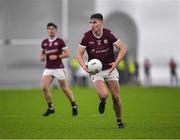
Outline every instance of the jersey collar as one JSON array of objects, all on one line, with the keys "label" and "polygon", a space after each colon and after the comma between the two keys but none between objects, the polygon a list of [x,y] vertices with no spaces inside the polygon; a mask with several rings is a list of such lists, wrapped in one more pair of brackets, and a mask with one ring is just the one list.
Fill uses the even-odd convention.
[{"label": "jersey collar", "polygon": [[103,28],[100,30],[102,31],[100,36],[95,35],[95,34],[92,30],[92,32],[95,38],[96,37],[98,39],[100,39],[102,37],[103,33]]},{"label": "jersey collar", "polygon": [[54,37],[53,39],[48,38],[48,41],[51,42],[55,41],[57,38],[58,37]]}]

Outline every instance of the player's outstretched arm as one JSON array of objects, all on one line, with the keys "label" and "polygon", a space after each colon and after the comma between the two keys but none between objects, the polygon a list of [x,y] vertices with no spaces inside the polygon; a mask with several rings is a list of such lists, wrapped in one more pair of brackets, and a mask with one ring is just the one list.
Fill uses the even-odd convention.
[{"label": "player's outstretched arm", "polygon": [[79,47],[78,46],[77,55],[76,57],[79,63],[85,71],[89,73],[89,72],[84,61],[83,56],[85,52],[85,48]]},{"label": "player's outstretched arm", "polygon": [[110,68],[109,74],[116,68],[119,63],[124,57],[126,53],[126,49],[124,43],[123,42],[119,40],[116,44],[113,45],[119,50],[119,51],[116,61],[110,64],[111,66],[111,70]]},{"label": "player's outstretched arm", "polygon": [[115,62],[118,66],[119,63],[124,57],[126,53],[126,49],[124,43],[120,40],[115,44],[114,44],[117,49],[119,49],[119,52],[116,60]]}]

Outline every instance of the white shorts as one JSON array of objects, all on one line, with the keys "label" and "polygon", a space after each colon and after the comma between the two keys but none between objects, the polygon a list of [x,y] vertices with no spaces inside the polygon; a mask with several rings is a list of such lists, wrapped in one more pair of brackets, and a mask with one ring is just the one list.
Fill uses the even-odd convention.
[{"label": "white shorts", "polygon": [[65,72],[65,70],[61,68],[57,69],[45,69],[42,75],[45,76],[49,75],[53,76],[59,80],[63,80],[66,79]]},{"label": "white shorts", "polygon": [[117,70],[118,69],[114,69],[109,76],[109,73],[110,69],[106,69],[108,70],[99,71],[101,72],[94,74],[96,75],[91,75],[91,80],[93,83],[98,80],[106,81],[111,80],[119,80],[119,74]]}]

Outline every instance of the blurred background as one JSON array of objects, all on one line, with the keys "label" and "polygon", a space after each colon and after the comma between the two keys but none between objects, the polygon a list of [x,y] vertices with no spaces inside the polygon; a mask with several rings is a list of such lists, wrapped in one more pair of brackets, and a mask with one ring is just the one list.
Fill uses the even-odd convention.
[{"label": "blurred background", "polygon": [[44,64],[40,62],[39,55],[41,48],[41,41],[47,37],[47,33],[46,26],[48,22],[55,22],[58,26],[58,35],[65,40],[67,45],[70,49],[71,55],[69,59],[63,60],[65,61],[69,84],[74,85],[79,85],[88,86],[90,82],[87,76],[77,64],[74,59],[76,55],[76,50],[84,32],[89,31],[89,18],[92,13],[99,12],[103,14],[104,16],[105,27],[111,29],[115,35],[121,39],[125,44],[128,52],[124,60],[117,66],[120,74],[121,83],[131,85],[156,86],[179,86],[178,74],[180,74],[180,6],[180,0],[0,0],[0,88],[11,88],[9,87],[29,88],[40,87],[41,77],[44,68]]}]

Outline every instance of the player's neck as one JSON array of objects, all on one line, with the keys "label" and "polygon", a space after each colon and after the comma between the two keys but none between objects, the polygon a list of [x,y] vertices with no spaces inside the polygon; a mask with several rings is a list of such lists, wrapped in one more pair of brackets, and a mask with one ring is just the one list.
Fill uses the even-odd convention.
[{"label": "player's neck", "polygon": [[102,28],[100,29],[95,32],[93,32],[94,36],[97,38],[101,38],[101,37],[103,33],[103,29]]},{"label": "player's neck", "polygon": [[55,36],[49,36],[49,41],[51,42],[55,40],[56,40],[57,37]]}]

